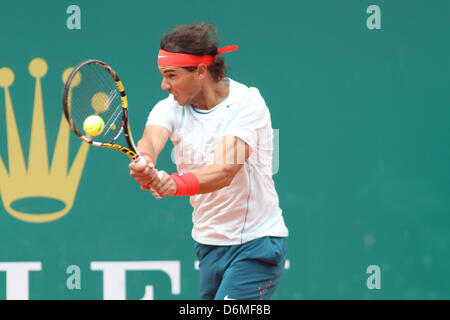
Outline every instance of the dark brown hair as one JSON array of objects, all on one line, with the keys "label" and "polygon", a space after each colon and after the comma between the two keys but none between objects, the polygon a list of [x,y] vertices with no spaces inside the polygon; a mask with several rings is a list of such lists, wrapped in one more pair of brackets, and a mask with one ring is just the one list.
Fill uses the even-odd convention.
[{"label": "dark brown hair", "polygon": [[[164,34],[160,42],[160,48],[167,51],[178,53],[187,53],[201,56],[206,55],[216,56],[219,42],[216,26],[213,23],[200,22],[192,24],[187,24],[179,26],[174,26],[168,29]],[[217,56],[212,65],[207,67],[216,82],[220,81],[225,74],[229,67],[225,65],[224,57]],[[195,67],[183,67],[191,72],[197,69]]]}]

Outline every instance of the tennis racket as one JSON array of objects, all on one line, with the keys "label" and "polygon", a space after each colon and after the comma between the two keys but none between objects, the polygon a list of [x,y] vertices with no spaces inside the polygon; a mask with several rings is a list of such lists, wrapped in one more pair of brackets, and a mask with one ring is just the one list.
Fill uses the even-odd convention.
[{"label": "tennis racket", "polygon": [[[65,83],[62,100],[64,115],[75,134],[85,142],[97,147],[102,147],[114,149],[120,151],[134,161],[143,161],[143,159],[138,153],[130,130],[127,99],[123,85],[116,73],[112,68],[105,63],[97,60],[89,60],[82,62],[73,69]],[[123,132],[127,147],[116,142]],[[158,173],[160,180],[162,175]]]}]

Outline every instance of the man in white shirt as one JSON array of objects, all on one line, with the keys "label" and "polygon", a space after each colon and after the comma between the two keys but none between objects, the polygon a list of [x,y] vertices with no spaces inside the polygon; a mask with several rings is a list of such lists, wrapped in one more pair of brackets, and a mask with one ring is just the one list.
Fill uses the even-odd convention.
[{"label": "man in white shirt", "polygon": [[[258,90],[225,77],[225,60],[217,55],[236,50],[237,45],[217,49],[218,40],[214,24],[198,23],[169,29],[162,38],[158,61],[159,70],[163,77],[161,88],[168,91],[169,97],[157,103],[150,113],[142,139],[138,143],[138,152],[146,159],[145,163],[130,163],[130,173],[145,191],[149,189],[157,199],[169,196],[190,196],[190,202],[194,210],[192,215],[193,225],[192,236],[195,241],[195,249],[200,262],[201,299],[269,299],[282,278],[287,251],[286,238],[288,234],[272,178],[272,168],[273,134],[269,111]],[[178,172],[170,175],[161,170],[162,178],[157,177],[156,162],[169,137],[174,145],[174,154]]]}]

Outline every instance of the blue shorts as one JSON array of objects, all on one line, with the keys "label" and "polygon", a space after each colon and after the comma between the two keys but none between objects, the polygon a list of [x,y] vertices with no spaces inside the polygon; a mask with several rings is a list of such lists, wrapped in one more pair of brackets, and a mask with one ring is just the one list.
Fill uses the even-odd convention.
[{"label": "blue shorts", "polygon": [[262,237],[245,243],[240,245],[222,246],[207,245],[195,243],[195,250],[196,254],[199,259],[200,277],[200,289],[201,299],[210,300],[236,299],[241,300],[260,300],[269,299],[272,295],[280,282],[284,272],[285,262],[288,248],[286,238],[270,237]]}]

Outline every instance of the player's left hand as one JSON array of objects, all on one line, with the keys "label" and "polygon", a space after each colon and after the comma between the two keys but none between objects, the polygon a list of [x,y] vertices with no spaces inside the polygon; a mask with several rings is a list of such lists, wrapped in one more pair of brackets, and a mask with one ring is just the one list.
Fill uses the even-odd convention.
[{"label": "player's left hand", "polygon": [[160,199],[166,196],[172,196],[176,194],[177,190],[177,186],[175,182],[165,171],[161,170],[159,171],[163,176],[158,183],[154,184],[151,184],[151,185],[150,189],[155,198]]}]

